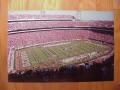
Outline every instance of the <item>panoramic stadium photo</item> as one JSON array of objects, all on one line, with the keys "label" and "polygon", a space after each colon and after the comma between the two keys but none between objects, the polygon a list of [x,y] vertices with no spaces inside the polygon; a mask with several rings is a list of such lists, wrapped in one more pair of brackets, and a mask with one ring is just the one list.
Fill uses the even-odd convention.
[{"label": "panoramic stadium photo", "polygon": [[10,11],[8,14],[8,81],[11,82],[81,82],[104,81],[114,81],[114,17],[112,12],[85,11],[72,11],[62,10],[58,11],[52,10],[43,10],[39,11]]}]

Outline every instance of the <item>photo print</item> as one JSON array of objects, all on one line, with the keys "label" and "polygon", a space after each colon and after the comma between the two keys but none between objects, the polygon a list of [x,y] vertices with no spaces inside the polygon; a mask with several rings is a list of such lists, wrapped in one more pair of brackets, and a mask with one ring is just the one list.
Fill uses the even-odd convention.
[{"label": "photo print", "polygon": [[114,17],[112,12],[94,11],[60,10],[51,10],[31,11],[9,11],[8,16],[8,76],[9,82],[81,82],[104,81],[114,81]]}]

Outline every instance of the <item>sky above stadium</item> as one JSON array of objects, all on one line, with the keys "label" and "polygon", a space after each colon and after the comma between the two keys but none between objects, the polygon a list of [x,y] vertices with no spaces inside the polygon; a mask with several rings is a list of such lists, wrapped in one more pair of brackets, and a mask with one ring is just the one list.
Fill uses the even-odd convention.
[{"label": "sky above stadium", "polygon": [[42,15],[66,15],[70,16],[70,15],[75,17],[76,19],[81,20],[86,20],[87,21],[92,20],[96,20],[99,21],[97,20],[104,21],[113,21],[114,19],[114,17],[113,12],[105,11],[107,12],[103,11],[86,11],[88,10],[83,11],[69,10],[24,10],[22,11],[9,11],[9,14],[28,14],[39,15],[37,14]]}]

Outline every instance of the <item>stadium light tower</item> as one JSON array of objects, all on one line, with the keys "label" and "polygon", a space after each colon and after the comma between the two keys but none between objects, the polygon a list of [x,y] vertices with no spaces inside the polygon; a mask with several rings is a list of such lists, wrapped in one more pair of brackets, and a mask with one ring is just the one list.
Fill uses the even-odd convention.
[{"label": "stadium light tower", "polygon": [[78,9],[78,11],[76,11],[76,20],[80,20],[81,18],[81,13]]}]

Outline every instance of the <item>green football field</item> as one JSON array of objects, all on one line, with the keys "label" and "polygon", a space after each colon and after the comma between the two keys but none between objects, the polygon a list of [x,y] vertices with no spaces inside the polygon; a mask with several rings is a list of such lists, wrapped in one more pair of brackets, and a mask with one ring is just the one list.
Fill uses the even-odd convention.
[{"label": "green football field", "polygon": [[[60,42],[47,44],[34,46],[24,48],[20,49],[18,49],[15,51],[15,55],[18,52],[22,53],[23,51],[25,54],[25,55],[28,59],[27,63],[28,61],[30,64],[30,66],[34,66],[39,64],[44,63],[44,65],[48,65],[51,64],[50,61],[53,63],[56,63],[57,60],[60,64],[60,60],[66,59],[72,57],[77,56],[88,53],[95,52],[99,52],[100,55],[101,53],[101,55],[105,53],[105,51],[109,51],[110,49],[110,47],[108,46],[95,43],[87,41],[83,41],[77,40],[76,41],[72,41]],[[15,58],[15,62],[17,62],[19,58]],[[93,58],[96,57],[95,55]],[[22,57],[21,61],[23,59]]]}]

